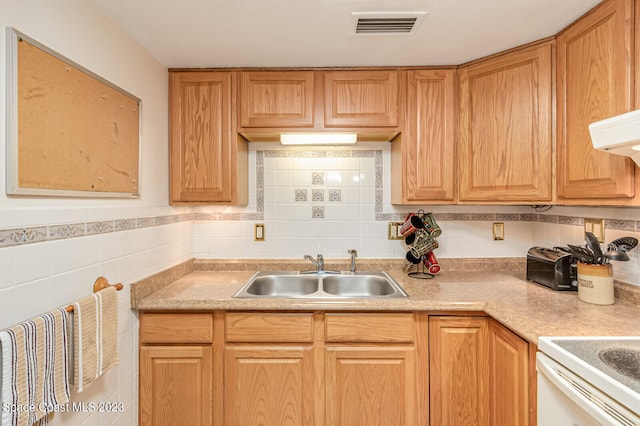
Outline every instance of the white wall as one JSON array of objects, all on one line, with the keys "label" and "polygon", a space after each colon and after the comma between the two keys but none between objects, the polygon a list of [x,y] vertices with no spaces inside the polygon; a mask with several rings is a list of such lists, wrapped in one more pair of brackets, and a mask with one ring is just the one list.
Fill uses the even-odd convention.
[{"label": "white wall", "polygon": [[[382,151],[381,164],[367,157],[351,156],[350,160],[306,159],[302,155],[263,157],[263,164],[257,165],[257,151],[281,151],[278,145],[250,144],[250,204],[246,207],[169,208],[168,203],[167,69],[84,0],[6,0],[0,3],[0,27],[12,26],[142,99],[141,198],[134,200],[64,198],[8,197],[0,190],[0,329],[88,294],[97,275],[127,284],[192,257],[211,258],[298,258],[305,254],[323,253],[327,257],[346,257],[346,250],[355,247],[363,258],[403,257],[406,249],[401,241],[387,241],[387,223],[417,209],[392,207],[389,200],[390,176],[389,144],[361,144],[352,150]],[[523,256],[530,246],[581,243],[581,226],[521,220],[533,211],[527,206],[427,206],[423,209],[441,214],[443,233],[437,255],[441,257],[466,257]],[[120,296],[120,342],[121,364],[81,395],[74,395],[74,401],[121,401],[128,407],[124,413],[103,414],[75,413],[57,416],[54,425],[131,425],[136,423],[137,375],[137,320],[128,307],[128,285]],[[600,217],[633,221],[633,231],[607,230],[607,241],[621,234],[637,235],[634,221],[640,221],[639,209],[554,208],[548,214],[578,217]],[[326,198],[330,189],[341,189],[341,202],[295,202],[295,189],[306,189],[310,198],[313,189],[321,189]],[[94,235],[55,239],[46,237],[57,225],[86,230],[99,221],[102,231]],[[639,258],[637,249],[628,263],[615,265],[617,277],[639,284]],[[17,231],[43,227],[46,242],[11,244],[10,239]],[[335,172],[341,179],[315,188],[310,182],[311,172]],[[0,84],[4,87],[6,79],[5,32],[0,33]],[[491,240],[492,221],[505,221],[505,242]],[[0,188],[5,188],[5,137],[0,137]],[[253,224],[265,222],[267,242],[253,242]],[[6,132],[4,90],[0,90],[0,135]],[[325,217],[315,219],[310,216],[314,206],[325,206]],[[198,214],[193,224],[185,213]],[[262,183],[256,182],[262,166]],[[348,177],[361,179],[356,183]]]},{"label": "white wall", "polygon": [[[119,325],[120,363],[80,395],[72,394],[74,401],[92,402],[111,401],[125,403],[125,412],[106,414],[82,412],[57,415],[53,425],[132,425],[137,423],[137,317],[129,308],[129,283],[192,257],[191,223],[179,214],[190,211],[168,207],[168,193],[167,70],[137,43],[96,10],[92,3],[81,0],[3,0],[0,4],[0,154],[0,323],[1,329],[91,293],[94,280],[103,274],[112,282],[125,282],[125,289],[119,295]],[[5,26],[13,27],[142,99],[141,137],[141,197],[137,199],[109,199],[10,197],[5,195],[5,123],[6,41]],[[58,223],[91,235],[93,222],[100,222],[95,235],[52,240],[51,232]],[[11,236],[20,235],[23,229],[35,230],[42,242],[11,244]]]}]

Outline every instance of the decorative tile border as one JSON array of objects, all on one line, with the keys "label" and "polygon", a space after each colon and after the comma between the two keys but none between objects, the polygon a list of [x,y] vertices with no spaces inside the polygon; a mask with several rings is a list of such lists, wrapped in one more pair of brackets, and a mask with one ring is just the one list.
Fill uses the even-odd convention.
[{"label": "decorative tile border", "polygon": [[190,221],[195,219],[195,215],[191,213],[172,215],[154,217],[136,218],[94,222],[63,224],[5,229],[0,229],[0,248],[8,247],[87,236],[163,225],[174,223]]},{"label": "decorative tile border", "polygon": [[[80,223],[60,224],[19,228],[0,229],[0,248],[73,238],[159,226],[175,223],[191,221],[257,221],[264,220],[264,214],[260,212],[238,213],[202,213],[198,212],[164,216],[122,219],[107,221]],[[485,221],[539,222],[573,226],[583,226],[583,217],[524,213],[451,213],[441,212],[433,214],[438,222]],[[605,228],[633,232],[640,231],[640,221],[612,219],[605,219]],[[376,221],[401,221],[405,219],[406,213],[376,213]],[[324,206],[315,206],[312,212],[313,218],[320,218],[324,216]]]},{"label": "decorative tile border", "polygon": [[[256,212],[221,213],[213,212],[198,212],[152,217],[131,218],[83,223],[58,224],[6,229],[0,229],[0,248],[115,232],[144,228],[189,221],[264,221],[264,158],[373,158],[375,170],[375,221],[403,221],[407,213],[387,213],[383,211],[384,181],[383,150],[256,150]],[[583,226],[584,222],[582,217],[536,213],[453,213],[441,212],[433,214],[437,221],[514,221],[552,223],[573,226]],[[613,219],[605,219],[605,229],[631,231],[640,231],[640,221]],[[320,201],[313,196],[313,192],[321,191],[323,200],[327,197],[329,202],[341,202],[342,195],[339,189],[329,189],[326,197],[324,189],[312,191],[312,201]],[[312,182],[316,185],[323,185],[326,177],[325,172],[312,172]],[[315,206],[312,212],[312,218],[320,218],[324,216],[324,206]],[[307,201],[306,189],[304,194],[296,189],[296,201]]]}]

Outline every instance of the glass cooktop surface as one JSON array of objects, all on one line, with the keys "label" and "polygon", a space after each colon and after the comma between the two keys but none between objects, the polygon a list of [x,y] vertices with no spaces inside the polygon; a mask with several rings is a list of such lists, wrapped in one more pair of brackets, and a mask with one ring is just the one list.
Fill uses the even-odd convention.
[{"label": "glass cooktop surface", "polygon": [[640,394],[640,338],[592,338],[586,337],[569,339],[557,338],[550,339],[553,343],[589,365],[634,391]]}]

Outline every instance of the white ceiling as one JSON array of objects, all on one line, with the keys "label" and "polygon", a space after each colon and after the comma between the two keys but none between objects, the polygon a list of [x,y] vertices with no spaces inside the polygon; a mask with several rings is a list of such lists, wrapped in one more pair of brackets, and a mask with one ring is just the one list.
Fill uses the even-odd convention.
[{"label": "white ceiling", "polygon": [[[167,67],[234,67],[275,66],[290,67],[404,65],[455,65],[555,34],[601,0],[180,0],[91,0],[136,39]],[[424,10],[429,11],[414,35],[358,36],[354,34],[351,12],[374,11],[411,11]]]}]

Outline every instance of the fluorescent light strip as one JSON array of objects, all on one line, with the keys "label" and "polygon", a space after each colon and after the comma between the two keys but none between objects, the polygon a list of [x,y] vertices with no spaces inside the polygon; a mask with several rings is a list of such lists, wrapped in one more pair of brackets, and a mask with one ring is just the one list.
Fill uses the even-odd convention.
[{"label": "fluorescent light strip", "polygon": [[357,140],[357,133],[336,133],[314,132],[309,133],[282,133],[280,136],[280,141],[282,145],[332,145],[355,144]]}]

